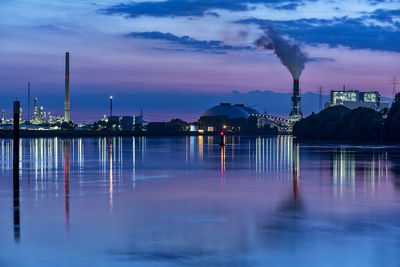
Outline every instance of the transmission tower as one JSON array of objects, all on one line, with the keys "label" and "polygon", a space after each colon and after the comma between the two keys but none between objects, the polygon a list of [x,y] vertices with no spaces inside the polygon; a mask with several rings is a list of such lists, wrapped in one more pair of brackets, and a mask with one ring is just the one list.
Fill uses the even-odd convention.
[{"label": "transmission tower", "polygon": [[322,109],[322,96],[323,86],[320,86],[319,89],[319,111],[323,110]]},{"label": "transmission tower", "polygon": [[393,76],[390,81],[390,83],[392,86],[393,99],[395,99],[396,93],[397,93],[396,86],[398,83],[399,85],[399,81],[396,76]]}]

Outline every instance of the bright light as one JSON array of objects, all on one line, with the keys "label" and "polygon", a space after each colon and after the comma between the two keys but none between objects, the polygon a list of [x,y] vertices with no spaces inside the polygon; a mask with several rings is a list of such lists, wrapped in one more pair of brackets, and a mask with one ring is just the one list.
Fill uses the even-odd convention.
[{"label": "bright light", "polygon": [[228,127],[225,125],[223,125],[223,128],[226,129]]},{"label": "bright light", "polygon": [[110,96],[110,99],[113,99],[113,96]]},{"label": "bright light", "polygon": [[198,132],[199,133],[204,133],[204,130],[203,129],[199,129]]},{"label": "bright light", "polygon": [[223,136],[224,134],[224,132],[220,132],[220,135]]}]

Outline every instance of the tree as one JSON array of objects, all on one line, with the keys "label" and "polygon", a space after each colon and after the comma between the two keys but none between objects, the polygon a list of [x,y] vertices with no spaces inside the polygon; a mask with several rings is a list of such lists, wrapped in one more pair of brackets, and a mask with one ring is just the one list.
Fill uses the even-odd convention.
[{"label": "tree", "polygon": [[392,104],[390,108],[386,119],[383,127],[384,137],[386,140],[395,141],[400,141],[400,93],[397,93],[395,98],[395,102]]},{"label": "tree", "polygon": [[334,106],[326,109],[317,114],[313,114],[301,120],[294,125],[293,130],[293,134],[298,137],[304,139],[337,140],[380,140],[382,136],[382,129],[383,121],[382,114],[372,109],[363,107],[352,110],[342,106]]}]

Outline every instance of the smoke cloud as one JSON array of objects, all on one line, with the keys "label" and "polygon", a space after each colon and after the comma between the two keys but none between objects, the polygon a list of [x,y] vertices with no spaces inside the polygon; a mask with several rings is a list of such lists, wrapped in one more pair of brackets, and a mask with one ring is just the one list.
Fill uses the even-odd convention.
[{"label": "smoke cloud", "polygon": [[305,67],[305,64],[308,60],[306,53],[302,51],[301,46],[297,43],[290,40],[286,39],[277,33],[273,28],[269,27],[263,28],[265,34],[255,41],[256,45],[267,50],[271,50],[277,55],[280,60],[287,68],[291,73],[294,79],[299,79],[300,76]]}]

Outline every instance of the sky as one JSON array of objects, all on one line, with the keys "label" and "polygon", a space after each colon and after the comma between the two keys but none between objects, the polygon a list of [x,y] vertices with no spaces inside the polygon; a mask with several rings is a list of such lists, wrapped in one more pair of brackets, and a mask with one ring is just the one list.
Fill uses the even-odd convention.
[{"label": "sky", "polygon": [[[163,109],[175,114],[179,109],[174,109],[186,96],[207,96],[218,95],[218,102],[225,93],[228,97],[234,90],[246,95],[257,90],[288,94],[292,86],[291,75],[274,54],[255,46],[255,42],[263,33],[263,27],[271,27],[285,39],[299,44],[308,57],[300,81],[302,93],[317,92],[319,86],[323,86],[325,95],[332,89],[345,88],[370,91],[377,90],[385,97],[392,97],[391,77],[400,75],[400,0],[284,0],[158,0],[154,1],[94,0],[0,0],[0,92],[2,109],[11,109],[13,98],[21,99],[24,109],[27,81],[31,82],[32,93],[45,106],[51,106],[53,113],[62,113],[64,86],[64,53],[69,50],[71,69],[71,117],[78,117],[88,109],[94,117],[107,112],[108,95],[115,95],[115,111],[137,113],[142,107],[156,119],[165,116]],[[164,105],[153,105],[151,98],[140,96],[165,93],[175,95],[177,100],[168,99],[168,109]],[[192,112],[189,106],[182,112],[193,118],[199,115],[197,110]],[[118,111],[118,96],[124,98]],[[129,105],[128,99],[136,99],[135,105]],[[266,110],[271,99],[266,99]],[[214,105],[216,101],[210,101],[209,106]]]}]

